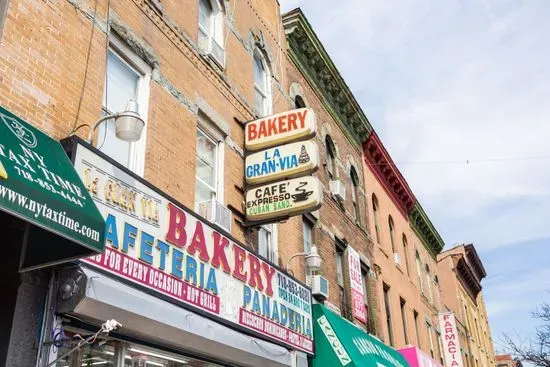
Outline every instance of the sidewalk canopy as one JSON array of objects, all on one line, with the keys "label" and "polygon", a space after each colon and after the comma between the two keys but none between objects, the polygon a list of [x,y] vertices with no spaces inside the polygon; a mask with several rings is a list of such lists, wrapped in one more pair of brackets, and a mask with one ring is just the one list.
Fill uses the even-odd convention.
[{"label": "sidewalk canopy", "polygon": [[315,349],[316,353],[315,358],[312,359],[313,367],[339,366],[354,367],[410,367],[402,355],[392,348],[384,344],[361,329],[320,304],[313,305],[315,344]]},{"label": "sidewalk canopy", "polygon": [[32,269],[102,252],[104,247],[104,236],[105,222],[95,205],[68,157],[59,143],[10,112],[0,106],[0,210],[17,217],[29,224],[26,228],[22,269]]}]

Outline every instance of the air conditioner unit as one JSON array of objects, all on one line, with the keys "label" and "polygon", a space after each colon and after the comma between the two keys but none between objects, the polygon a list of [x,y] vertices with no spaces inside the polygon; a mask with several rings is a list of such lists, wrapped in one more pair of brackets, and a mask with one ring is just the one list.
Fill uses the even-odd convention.
[{"label": "air conditioner unit", "polygon": [[223,48],[216,40],[208,36],[204,35],[199,38],[199,47],[202,53],[207,56],[211,59],[219,66],[224,69],[225,65],[225,52]]},{"label": "air conditioner unit", "polygon": [[344,183],[340,180],[331,180],[329,184],[331,193],[336,199],[340,201],[344,201],[345,199],[345,188]]},{"label": "air conditioner unit", "polygon": [[312,295],[323,299],[323,300],[328,298],[329,294],[329,285],[328,280],[320,275],[313,275],[311,281]]},{"label": "air conditioner unit", "polygon": [[209,200],[211,201],[206,201],[199,204],[199,214],[209,221],[214,223],[229,232],[231,232],[231,223],[232,215],[230,210],[221,203],[216,200]]},{"label": "air conditioner unit", "polygon": [[394,261],[397,265],[401,265],[401,259],[399,254],[398,253],[394,253],[393,255],[394,257]]}]

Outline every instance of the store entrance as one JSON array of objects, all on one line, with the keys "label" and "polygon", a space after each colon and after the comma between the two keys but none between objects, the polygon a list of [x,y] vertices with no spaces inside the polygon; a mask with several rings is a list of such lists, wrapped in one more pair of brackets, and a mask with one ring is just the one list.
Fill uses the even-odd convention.
[{"label": "store entrance", "polygon": [[74,351],[68,354],[81,340],[86,339],[93,333],[60,324],[54,328],[51,355],[57,356],[54,358],[61,358],[52,366],[59,367],[80,367],[95,366],[120,367],[231,367],[226,365],[222,365],[154,348],[140,344],[132,343],[119,339],[108,337],[99,337],[90,341]]},{"label": "store entrance", "polygon": [[2,300],[0,303],[0,365],[4,365],[6,362],[13,322],[17,298],[18,289],[21,282],[21,277],[19,271],[19,264],[22,248],[24,228],[25,224],[20,220],[10,215],[0,211],[0,277],[2,284]]}]

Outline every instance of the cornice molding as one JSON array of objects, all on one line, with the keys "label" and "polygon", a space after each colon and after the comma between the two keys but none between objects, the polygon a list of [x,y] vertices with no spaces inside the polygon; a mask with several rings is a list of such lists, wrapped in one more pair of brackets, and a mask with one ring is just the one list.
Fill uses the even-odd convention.
[{"label": "cornice molding", "polygon": [[473,270],[466,260],[464,256],[461,254],[455,258],[455,265],[459,279],[468,292],[472,298],[473,302],[477,304],[477,295],[482,291],[482,287],[479,281],[475,275]]},{"label": "cornice molding", "polygon": [[441,252],[444,246],[444,242],[421,206],[420,203],[416,202],[413,209],[409,214],[409,221],[412,228],[435,258]]},{"label": "cornice molding", "polygon": [[347,85],[301,10],[297,8],[287,13],[282,16],[284,28],[288,43],[290,57],[294,62],[315,90],[324,100],[326,107],[348,136],[359,146],[367,139],[373,129],[370,123]]},{"label": "cornice molding", "polygon": [[373,172],[392,200],[404,217],[408,218],[410,211],[414,208],[416,200],[412,191],[385,148],[377,134],[373,131],[367,140],[363,145],[363,149],[366,166]]},{"label": "cornice molding", "polygon": [[480,258],[473,244],[465,245],[465,251],[467,258],[469,264],[470,264],[480,282],[487,275],[486,271]]}]

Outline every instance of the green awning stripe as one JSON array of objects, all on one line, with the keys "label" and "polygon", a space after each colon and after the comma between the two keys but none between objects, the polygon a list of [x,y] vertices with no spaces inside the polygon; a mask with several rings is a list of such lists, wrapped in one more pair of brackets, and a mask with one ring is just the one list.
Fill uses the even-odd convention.
[{"label": "green awning stripe", "polygon": [[410,367],[401,354],[392,348],[384,344],[361,329],[320,304],[313,305],[315,344],[316,356],[312,359],[313,367],[337,366],[356,367]]}]

